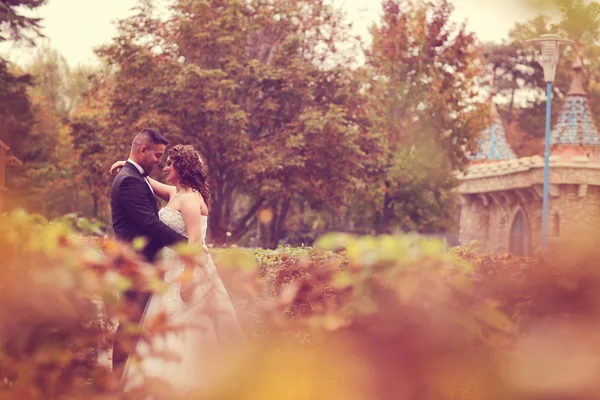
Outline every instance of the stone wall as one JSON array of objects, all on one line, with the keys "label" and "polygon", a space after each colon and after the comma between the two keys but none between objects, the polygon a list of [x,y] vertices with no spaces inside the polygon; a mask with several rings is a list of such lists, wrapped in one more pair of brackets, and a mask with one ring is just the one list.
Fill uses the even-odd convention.
[{"label": "stone wall", "polygon": [[[543,177],[543,160],[540,156],[515,160],[475,165],[459,176],[461,182],[457,190],[461,196],[460,241],[462,245],[475,240],[479,243],[482,252],[504,252],[510,250],[511,227],[515,217],[519,211],[524,213],[528,233],[530,255],[539,251],[541,244]],[[548,229],[550,242],[561,239],[570,238],[600,229],[600,164],[583,156],[575,156],[569,159],[555,157],[551,159],[550,180],[549,224]]]},{"label": "stone wall", "polygon": [[[558,230],[559,238],[572,238],[581,235],[595,234],[600,228],[600,186],[574,185],[561,185],[559,188],[559,194],[551,198],[549,208],[551,232],[554,233]],[[559,226],[556,227],[557,222]]]},{"label": "stone wall", "polygon": [[489,240],[490,212],[490,207],[484,204],[482,200],[476,199],[469,201],[464,197],[461,197],[461,204],[459,230],[459,242],[462,244],[466,244],[476,240],[479,245],[486,246]]},{"label": "stone wall", "polygon": [[[513,191],[507,191],[501,195],[506,195],[509,200],[511,197],[515,201],[503,200],[497,196],[495,201],[491,196],[486,197],[480,196],[473,198],[462,196],[463,200],[461,211],[460,228],[460,244],[468,243],[474,240],[478,242],[479,249],[483,252],[504,252],[509,251],[510,243],[510,232],[514,219],[519,211],[523,212],[528,229],[530,241],[528,247],[532,253],[540,245],[539,232],[541,232],[541,199],[532,198],[528,201],[521,201],[519,196]],[[495,193],[495,197],[501,193]]]}]

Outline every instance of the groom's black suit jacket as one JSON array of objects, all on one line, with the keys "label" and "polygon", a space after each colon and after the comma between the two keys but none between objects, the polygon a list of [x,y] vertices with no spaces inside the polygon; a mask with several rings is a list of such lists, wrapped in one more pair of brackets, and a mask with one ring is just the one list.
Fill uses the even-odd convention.
[{"label": "groom's black suit jacket", "polygon": [[147,261],[152,261],[159,250],[163,247],[171,245],[177,242],[187,240],[183,236],[177,233],[159,220],[158,213],[158,205],[153,193],[142,175],[134,165],[127,162],[113,181],[110,194],[111,200],[112,226],[116,236],[119,240],[130,242],[137,237],[145,237],[148,241],[142,252]]}]

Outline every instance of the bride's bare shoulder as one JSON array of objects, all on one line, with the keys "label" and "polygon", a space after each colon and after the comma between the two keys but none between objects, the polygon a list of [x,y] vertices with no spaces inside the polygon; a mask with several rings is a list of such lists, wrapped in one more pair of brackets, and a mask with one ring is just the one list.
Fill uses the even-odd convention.
[{"label": "bride's bare shoulder", "polygon": [[183,207],[187,207],[199,209],[203,215],[207,214],[207,208],[203,198],[200,193],[194,191],[190,191],[182,194],[180,200],[181,198],[181,203]]},{"label": "bride's bare shoulder", "polygon": [[189,191],[191,192],[187,192],[180,194],[180,202],[190,204],[202,202],[202,198],[200,194],[195,192]]}]

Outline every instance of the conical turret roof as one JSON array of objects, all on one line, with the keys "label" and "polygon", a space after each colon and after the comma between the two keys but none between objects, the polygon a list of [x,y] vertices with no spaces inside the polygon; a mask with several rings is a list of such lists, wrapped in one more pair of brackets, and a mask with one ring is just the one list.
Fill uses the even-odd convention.
[{"label": "conical turret roof", "polygon": [[558,146],[581,146],[600,147],[600,136],[591,114],[586,92],[583,88],[582,80],[583,66],[580,58],[578,55],[572,67],[574,74],[570,89],[565,99],[558,122],[551,131],[550,142],[554,150]]},{"label": "conical turret roof", "polygon": [[490,97],[490,124],[486,129],[482,131],[478,143],[477,150],[469,156],[469,160],[476,162],[511,160],[517,158],[506,140],[505,133],[502,120],[492,99]]}]

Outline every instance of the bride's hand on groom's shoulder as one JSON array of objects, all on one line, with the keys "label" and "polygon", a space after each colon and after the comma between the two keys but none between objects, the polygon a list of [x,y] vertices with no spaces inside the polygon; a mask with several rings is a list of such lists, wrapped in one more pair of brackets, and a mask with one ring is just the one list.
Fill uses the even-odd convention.
[{"label": "bride's hand on groom's shoulder", "polygon": [[115,161],[117,162],[113,163],[110,169],[110,173],[112,174],[115,172],[117,172],[118,173],[124,166],[126,162],[124,161]]}]

